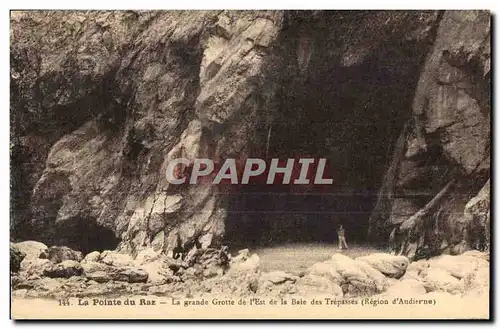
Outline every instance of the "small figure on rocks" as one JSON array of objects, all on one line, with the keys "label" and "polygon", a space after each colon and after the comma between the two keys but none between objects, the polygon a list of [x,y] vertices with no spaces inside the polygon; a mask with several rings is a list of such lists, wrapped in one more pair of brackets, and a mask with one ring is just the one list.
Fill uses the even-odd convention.
[{"label": "small figure on rocks", "polygon": [[181,258],[181,260],[184,260],[186,256],[187,252],[186,251],[183,247],[182,241],[179,234],[177,234],[177,241],[176,246],[173,250],[173,258],[176,259]]},{"label": "small figure on rocks", "polygon": [[339,245],[339,249],[343,250],[343,246],[346,248],[344,249],[349,249],[345,238],[345,230],[341,224],[337,230],[338,240]]}]

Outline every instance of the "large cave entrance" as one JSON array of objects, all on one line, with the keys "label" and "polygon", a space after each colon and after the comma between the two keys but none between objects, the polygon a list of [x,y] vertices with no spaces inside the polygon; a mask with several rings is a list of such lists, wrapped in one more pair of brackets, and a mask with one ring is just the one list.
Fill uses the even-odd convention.
[{"label": "large cave entrance", "polygon": [[[304,157],[327,158],[334,184],[318,189],[302,189],[288,185],[267,185],[257,184],[245,186],[229,200],[229,212],[226,228],[226,243],[233,247],[255,247],[293,243],[307,243],[312,242],[333,243],[337,240],[336,229],[341,223],[346,229],[347,240],[355,244],[367,243],[369,217],[375,205],[384,174],[387,170],[394,146],[405,123],[410,118],[411,104],[426,51],[425,47],[397,42],[389,42],[375,51],[359,65],[343,67],[322,49],[316,49],[306,70],[285,77],[281,83],[281,89],[277,96],[278,110],[266,132],[266,145],[262,145],[269,157],[283,159]],[[316,44],[323,44],[319,35]]]}]

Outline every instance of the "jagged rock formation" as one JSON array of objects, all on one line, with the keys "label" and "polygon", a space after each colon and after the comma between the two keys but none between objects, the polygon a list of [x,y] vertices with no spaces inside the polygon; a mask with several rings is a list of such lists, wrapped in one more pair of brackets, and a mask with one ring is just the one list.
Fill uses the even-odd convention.
[{"label": "jagged rock formation", "polygon": [[385,235],[392,230],[392,243],[397,252],[416,258],[446,253],[457,254],[471,248],[488,249],[489,234],[490,117],[490,15],[485,12],[446,12],[441,20],[434,45],[428,56],[417,87],[412,108],[412,116],[407,126],[402,132],[380,194],[378,205],[371,218],[372,233]]},{"label": "jagged rock formation", "polygon": [[25,258],[26,254],[20,251],[18,248],[11,244],[10,247],[10,271],[13,272],[18,272],[20,268],[20,265],[24,258]]},{"label": "jagged rock formation", "polygon": [[[281,11],[71,12],[12,12],[11,19],[12,232],[15,238],[25,239],[36,236],[49,245],[64,245],[85,252],[117,248],[134,256],[148,248],[169,253],[179,245],[187,252],[197,244],[218,247],[229,225],[228,196],[239,193],[224,186],[194,185],[172,186],[166,181],[165,170],[171,159],[208,157],[221,162],[230,156],[242,161],[249,157],[278,156],[309,153],[329,155],[339,170],[343,188],[381,188],[379,202],[370,221],[371,233],[387,241],[392,230],[404,253],[412,257],[423,250],[451,248],[463,240],[473,244],[470,226],[486,228],[483,213],[487,206],[469,207],[471,215],[464,220],[464,207],[489,178],[489,12],[285,12]],[[408,219],[432,200],[450,181],[452,186],[418,218]],[[277,125],[286,118],[291,125],[285,127]],[[283,222],[294,221],[274,221],[278,232]],[[254,234],[230,231],[233,236]],[[270,144],[268,135],[276,136]],[[386,160],[392,152],[392,163]]]}]

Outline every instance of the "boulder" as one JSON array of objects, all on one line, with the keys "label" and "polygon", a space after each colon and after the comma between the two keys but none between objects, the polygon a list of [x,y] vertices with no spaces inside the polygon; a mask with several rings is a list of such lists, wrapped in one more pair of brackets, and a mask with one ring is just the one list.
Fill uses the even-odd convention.
[{"label": "boulder", "polygon": [[218,266],[224,270],[228,268],[230,263],[231,257],[228,251],[228,247],[223,247],[219,249],[213,248],[201,248],[195,261],[205,268],[213,265]]},{"label": "boulder", "polygon": [[442,269],[438,268],[434,268],[430,267],[426,272],[423,281],[425,288],[427,292],[444,291],[453,294],[458,294],[464,292],[464,283],[453,276],[448,272]]},{"label": "boulder", "polygon": [[89,297],[94,296],[101,296],[113,294],[124,294],[126,291],[127,284],[120,282],[106,282],[105,284],[91,281],[90,280],[89,284],[79,295],[83,297],[85,296]]},{"label": "boulder", "polygon": [[411,297],[412,296],[424,294],[427,292],[423,282],[415,279],[403,279],[397,282],[389,287],[384,294],[384,296],[392,296],[396,297],[405,296]]},{"label": "boulder", "polygon": [[138,266],[138,268],[146,272],[148,276],[148,282],[156,284],[166,283],[172,281],[172,276],[173,278],[174,273],[169,267],[170,264],[166,261],[160,258],[159,259],[153,260],[142,265]]},{"label": "boulder", "polygon": [[148,279],[148,273],[144,270],[140,268],[136,267],[128,266],[120,267],[116,266],[112,266],[97,262],[83,262],[82,265],[84,275],[88,278],[97,282],[106,282],[111,280],[116,281],[120,281],[132,283],[146,282]]},{"label": "boulder", "polygon": [[342,284],[343,282],[343,278],[341,274],[337,271],[336,267],[332,266],[332,264],[328,261],[324,262],[322,262],[313,264],[306,272],[307,274],[315,276],[319,276],[328,278],[331,281],[337,284]]},{"label": "boulder", "polygon": [[138,265],[146,264],[151,262],[159,258],[163,257],[162,254],[156,251],[152,248],[147,248],[140,251],[135,258],[134,262]]},{"label": "boulder", "polygon": [[48,259],[54,263],[60,263],[64,261],[69,260],[79,262],[83,260],[83,254],[79,251],[72,250],[71,248],[64,246],[53,246],[48,249],[44,251],[40,257]]},{"label": "boulder", "polygon": [[215,265],[211,265],[209,266],[203,270],[203,277],[206,278],[214,278],[212,277],[222,276],[224,273],[224,269],[219,266]]},{"label": "boulder", "polygon": [[174,272],[172,273],[179,273],[183,271],[189,267],[189,264],[186,262],[180,259],[174,259],[169,257],[167,258],[168,268]]},{"label": "boulder", "polygon": [[240,252],[240,254],[231,260],[229,267],[228,274],[232,275],[236,275],[240,273],[246,272],[255,273],[259,271],[260,262],[260,258],[257,254],[253,254],[249,256],[248,250],[246,251]]},{"label": "boulder", "polygon": [[214,235],[211,233],[207,233],[203,235],[198,239],[198,240],[201,245],[202,250],[203,249],[205,249],[209,248],[212,243],[212,242]]},{"label": "boulder", "polygon": [[20,269],[19,273],[21,277],[25,279],[38,278],[42,277],[44,274],[44,270],[52,266],[53,263],[46,259],[35,258],[29,259],[24,259],[21,263]]},{"label": "boulder", "polygon": [[77,261],[71,260],[65,260],[61,262],[48,267],[44,269],[44,275],[51,278],[68,278],[74,276],[80,276],[83,271],[82,266]]},{"label": "boulder", "polygon": [[18,272],[20,268],[21,263],[25,257],[26,255],[25,253],[19,250],[16,246],[11,243],[10,246],[10,272]]},{"label": "boulder", "polygon": [[147,282],[148,278],[148,273],[142,269],[138,268],[130,267],[126,267],[124,268],[118,268],[118,270],[111,272],[111,278],[116,281],[122,281],[132,283],[143,283]]},{"label": "boulder", "polygon": [[356,262],[352,259],[342,254],[338,253],[332,256],[331,259],[323,263],[330,265],[332,269],[338,273],[341,277],[341,284],[348,282],[352,280],[362,281],[367,278],[366,273],[358,267]]},{"label": "boulder", "polygon": [[23,252],[26,256],[25,257],[26,260],[40,258],[44,251],[48,249],[46,245],[40,242],[34,241],[24,241],[20,242],[11,244],[16,247],[19,251]]},{"label": "boulder", "polygon": [[53,278],[44,277],[34,283],[34,287],[27,292],[26,296],[31,298],[42,297],[54,297],[60,294],[64,289],[64,284],[59,279]]},{"label": "boulder", "polygon": [[259,278],[257,284],[257,294],[260,296],[276,296],[274,297],[282,296],[288,294],[294,294],[297,292],[297,288],[295,287],[295,283],[299,278],[292,275],[288,273],[281,271],[274,271],[272,272],[263,273]]},{"label": "boulder", "polygon": [[298,278],[290,274],[283,271],[275,271],[271,272],[263,273],[260,278],[260,281],[265,282],[269,282],[273,284],[281,284],[287,281],[294,282],[296,282]]},{"label": "boulder", "polygon": [[178,264],[177,260],[173,259],[153,250],[153,248],[146,248],[138,253],[134,261],[137,267],[145,271],[148,275],[148,283],[161,284],[171,282],[174,272],[170,267],[172,263]]},{"label": "boulder", "polygon": [[297,294],[301,296],[311,296],[318,297],[322,296],[329,297],[342,297],[343,293],[342,289],[339,285],[334,282],[323,276],[318,275],[308,274],[298,280],[296,284]]},{"label": "boulder", "polygon": [[100,261],[105,264],[112,266],[129,266],[133,264],[134,262],[133,258],[129,255],[128,254],[120,253],[114,251],[106,250],[101,253],[100,257]]},{"label": "boulder", "polygon": [[460,255],[467,251],[471,250],[471,245],[470,247],[469,243],[464,240],[463,240],[458,243],[454,245],[450,246],[449,250],[449,254],[452,255]]},{"label": "boulder", "polygon": [[331,259],[324,262],[314,264],[308,269],[307,274],[321,276],[327,278],[332,282],[340,286],[352,296],[363,296],[383,292],[387,287],[386,277],[380,272],[369,264],[360,260],[354,260],[342,254],[334,254]]},{"label": "boulder", "polygon": [[410,263],[407,268],[406,274],[408,274],[410,272],[416,272],[417,274],[420,273],[428,268],[429,268],[430,264],[428,260],[419,260]]},{"label": "boulder", "polygon": [[369,264],[374,268],[381,272],[386,276],[393,278],[401,278],[404,274],[409,264],[409,260],[404,256],[398,256],[382,253],[376,253],[356,258],[357,260],[361,260]]},{"label": "boulder", "polygon": [[482,252],[478,250],[470,250],[463,253],[462,256],[467,256],[480,258],[485,260],[489,262],[490,260],[490,256],[489,252]]},{"label": "boulder", "polygon": [[29,289],[15,289],[17,290],[12,290],[11,294],[11,298],[20,298],[18,299],[26,298],[26,297],[28,290]]},{"label": "boulder", "polygon": [[111,279],[110,274],[105,271],[97,270],[93,272],[85,272],[85,276],[89,279],[94,281],[98,283],[104,283],[110,281]]},{"label": "boulder", "polygon": [[[369,286],[371,286],[373,281],[376,291],[379,292],[386,290],[389,285],[389,281],[380,271],[373,267],[369,264],[363,261],[355,260],[356,264],[370,279]],[[354,280],[350,280],[351,285],[355,285],[353,281]]]},{"label": "boulder", "polygon": [[374,268],[367,266],[365,262],[356,261],[342,254],[334,254],[330,261],[343,278],[343,283],[347,283],[351,286],[356,286],[356,294],[363,295],[383,291],[385,286],[384,282],[384,276]]},{"label": "boulder", "polygon": [[[173,186],[169,186],[167,195],[162,194],[168,184],[157,172],[163,172],[171,157],[165,157],[193,117],[203,119],[203,134],[186,134],[190,138],[177,148],[192,159],[204,152],[224,155],[236,150],[249,151],[263,109],[275,103],[282,87],[281,78],[300,72],[305,81],[316,77],[324,62],[329,62],[332,72],[339,69],[330,59],[339,59],[339,64],[346,67],[360,65],[377,51],[380,58],[395,58],[389,74],[398,74],[399,85],[410,88],[421,71],[418,90],[405,90],[404,95],[415,94],[414,117],[425,117],[424,141],[434,141],[442,153],[432,157],[427,156],[418,142],[410,158],[422,153],[423,167],[440,169],[435,175],[439,179],[456,163],[466,174],[479,167],[477,162],[489,154],[489,131],[488,108],[475,109],[480,100],[472,94],[490,91],[478,83],[464,92],[462,75],[482,81],[487,69],[480,62],[489,61],[488,47],[489,13],[479,13],[472,20],[467,13],[419,13],[401,21],[399,13],[365,13],[361,16],[341,13],[301,13],[299,19],[288,19],[289,13],[279,11],[269,12],[166,11],[162,12],[117,12],[112,14],[101,12],[26,12],[13,15],[11,56],[16,59],[12,66],[12,94],[15,122],[23,122],[13,141],[32,135],[38,139],[45,138],[35,156],[14,156],[20,176],[36,182],[15,187],[15,197],[33,194],[33,200],[21,202],[28,208],[23,213],[36,215],[26,221],[50,239],[60,239],[65,227],[89,229],[96,223],[102,224],[135,252],[154,240],[164,252],[171,251],[168,233],[183,229],[183,243],[205,233],[212,233],[214,241],[223,236],[226,211],[197,211],[196,216],[184,209],[200,209],[223,201],[213,186],[207,187],[209,197],[195,197],[203,187],[190,187],[173,211],[167,206]],[[104,88],[109,87],[120,106],[88,106],[89,114],[78,107]],[[329,41],[348,30],[352,37],[339,38],[337,47],[332,47],[312,31],[320,27]],[[391,52],[400,53],[411,45],[420,50],[401,63]],[[299,87],[297,91],[289,87],[289,98],[307,102],[308,92]],[[457,52],[467,55],[465,63],[455,67],[446,57]],[[428,188],[437,181],[426,174],[418,177],[418,188]],[[419,63],[428,45],[431,49],[426,66],[413,67],[404,64]],[[304,112],[291,110],[300,118],[310,118],[313,112],[305,107]],[[357,133],[348,133],[346,145],[356,145]],[[297,61],[290,65],[282,55],[296,53]],[[219,135],[205,146],[207,130]],[[357,117],[348,116],[356,112],[345,109],[345,125]],[[263,90],[267,91],[262,103],[253,100]],[[374,220],[374,227],[389,227],[383,220]],[[329,140],[336,140],[334,131],[324,131]],[[39,67],[33,63],[33,54],[44,64]],[[440,76],[461,77],[455,81],[446,81]],[[95,29],[95,22],[105,22],[105,28]],[[402,126],[402,119],[394,116],[395,126]],[[166,224],[165,214],[178,219]],[[367,84],[362,90],[371,90],[380,86]],[[397,182],[390,183],[391,174],[383,185],[395,186]],[[358,100],[365,104],[375,104],[368,98]],[[136,115],[121,122],[132,110]],[[384,94],[385,85],[373,93]],[[67,124],[69,117],[74,123],[75,130]],[[124,138],[108,139],[110,133]],[[343,24],[331,24],[340,17]],[[35,38],[37,32],[48,37]],[[376,117],[359,116],[369,121]],[[30,128],[52,127],[38,131]],[[277,120],[271,111],[269,120]],[[394,195],[393,190],[380,195]],[[283,28],[289,20],[291,28]],[[130,103],[123,96],[130,96]]]},{"label": "boulder", "polygon": [[471,274],[481,267],[489,268],[489,262],[481,258],[477,257],[470,256],[462,254],[458,256],[442,255],[438,257],[433,258],[428,261],[430,267],[434,269],[442,269],[458,279],[462,279],[466,276]]},{"label": "boulder", "polygon": [[490,291],[490,268],[485,267],[481,267],[474,272],[469,274],[463,279],[464,285],[465,295],[474,295],[478,296],[485,295],[489,295]]},{"label": "boulder", "polygon": [[95,251],[91,252],[84,257],[83,262],[95,262],[99,261],[101,254],[99,251]]}]

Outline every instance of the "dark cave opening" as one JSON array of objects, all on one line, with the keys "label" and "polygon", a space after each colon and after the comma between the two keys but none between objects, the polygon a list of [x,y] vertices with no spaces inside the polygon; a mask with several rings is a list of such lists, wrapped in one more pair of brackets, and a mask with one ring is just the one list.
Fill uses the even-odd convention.
[{"label": "dark cave opening", "polygon": [[57,236],[56,240],[49,241],[49,245],[61,245],[69,247],[75,250],[81,251],[85,255],[94,251],[115,250],[120,242],[113,231],[97,223],[94,219],[85,218],[80,218],[73,221],[68,221],[69,225],[63,225],[58,228],[59,233],[52,236]]},{"label": "dark cave opening", "polygon": [[377,50],[359,66],[342,67],[320,53],[313,58],[305,75],[284,78],[279,99],[279,108],[273,121],[268,153],[269,157],[282,159],[308,157],[327,159],[334,179],[333,184],[319,189],[302,189],[289,185],[248,185],[241,188],[239,192],[230,198],[228,219],[226,223],[226,243],[231,246],[252,247],[290,243],[335,243],[337,239],[336,228],[341,224],[346,228],[347,240],[356,244],[379,243],[384,241],[368,241],[369,218],[377,200],[377,196],[399,135],[410,117],[412,100],[426,51],[424,46],[393,43]]}]

